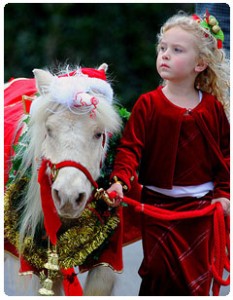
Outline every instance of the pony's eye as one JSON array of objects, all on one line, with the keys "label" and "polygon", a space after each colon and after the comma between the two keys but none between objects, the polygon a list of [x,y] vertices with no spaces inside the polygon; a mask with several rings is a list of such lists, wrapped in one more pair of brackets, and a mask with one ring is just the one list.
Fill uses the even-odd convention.
[{"label": "pony's eye", "polygon": [[94,138],[99,139],[101,138],[102,134],[103,133],[99,132],[95,134],[94,137]]},{"label": "pony's eye", "polygon": [[52,137],[52,128],[51,127],[47,125],[46,128],[46,129],[48,136]]}]

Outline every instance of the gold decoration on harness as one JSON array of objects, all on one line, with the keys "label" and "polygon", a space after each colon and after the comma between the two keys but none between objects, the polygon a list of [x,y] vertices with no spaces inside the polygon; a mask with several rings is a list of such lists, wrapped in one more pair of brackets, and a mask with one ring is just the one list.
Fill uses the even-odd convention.
[{"label": "gold decoration on harness", "polygon": [[55,271],[59,271],[58,256],[56,249],[52,250],[48,250],[48,261],[49,262],[45,263],[44,267],[49,270]]},{"label": "gold decoration on harness", "polygon": [[[110,184],[116,183],[122,185],[123,190],[126,192],[128,189],[128,187],[123,181],[119,180],[117,176],[113,176],[112,181]],[[133,181],[134,177],[132,176],[131,178],[133,177],[133,179],[130,181]]]},{"label": "gold decoration on harness", "polygon": [[55,164],[53,164],[51,168],[51,178],[53,183],[56,179],[58,175],[59,170],[57,169]]},{"label": "gold decoration on harness", "polygon": [[49,278],[46,278],[44,282],[43,283],[43,287],[39,289],[39,294],[43,296],[53,296],[54,294],[53,290],[52,289],[53,285],[53,281]]},{"label": "gold decoration on harness", "polygon": [[98,200],[102,200],[109,206],[110,206],[114,205],[115,201],[113,200],[115,199],[111,200],[108,194],[103,188],[98,188],[100,189],[96,189],[96,191],[94,195],[95,199]]},{"label": "gold decoration on harness", "polygon": [[57,278],[59,276],[58,271],[60,270],[58,262],[58,256],[56,246],[52,246],[52,250],[50,245],[50,241],[48,238],[48,249],[47,253],[48,257],[48,262],[44,264],[44,266],[48,271],[48,276],[47,278],[41,274],[42,288],[39,289],[39,294],[45,296],[52,296],[54,295],[54,291],[52,290],[53,284],[52,276],[53,278]]}]

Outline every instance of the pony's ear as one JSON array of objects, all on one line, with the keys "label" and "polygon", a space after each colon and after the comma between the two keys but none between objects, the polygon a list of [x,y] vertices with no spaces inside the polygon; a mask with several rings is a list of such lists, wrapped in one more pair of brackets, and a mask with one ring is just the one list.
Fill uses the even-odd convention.
[{"label": "pony's ear", "polygon": [[98,68],[98,70],[105,70],[103,71],[107,72],[108,66],[106,63],[101,64]]},{"label": "pony's ear", "polygon": [[[89,83],[91,90],[95,93],[103,95],[107,100],[111,103],[113,99],[113,91],[110,85],[107,81],[98,79],[99,78],[89,78]],[[103,70],[105,74],[109,66],[105,63],[102,63],[98,68],[99,71]]]},{"label": "pony's ear", "polygon": [[40,69],[34,69],[33,72],[34,75],[36,80],[37,90],[38,88],[39,93],[44,94],[48,93],[49,89],[49,87],[54,77],[50,72]]}]

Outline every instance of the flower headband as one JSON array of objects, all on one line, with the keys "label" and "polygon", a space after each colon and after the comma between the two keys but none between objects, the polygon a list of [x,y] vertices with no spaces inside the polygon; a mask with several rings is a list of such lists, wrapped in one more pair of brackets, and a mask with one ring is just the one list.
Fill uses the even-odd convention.
[{"label": "flower headband", "polygon": [[[219,25],[219,23],[215,17],[209,14],[208,10],[206,10],[206,12],[204,16],[204,19],[202,19],[198,16],[194,14],[193,16],[192,16],[195,21],[197,21],[202,28],[205,29],[205,33],[207,31],[209,31],[214,38],[216,38],[217,42],[217,48],[220,49],[224,46],[222,44],[224,40],[224,34]],[[208,37],[208,34],[207,35]]]}]

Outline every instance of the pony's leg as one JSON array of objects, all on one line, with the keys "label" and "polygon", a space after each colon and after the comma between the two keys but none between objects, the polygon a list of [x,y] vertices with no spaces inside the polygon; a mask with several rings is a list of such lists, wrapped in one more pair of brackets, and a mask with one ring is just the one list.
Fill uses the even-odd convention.
[{"label": "pony's leg", "polygon": [[4,258],[4,290],[6,295],[11,296],[34,296],[38,295],[38,290],[40,287],[40,285],[38,277],[34,275],[24,275],[20,276],[19,273],[20,263],[19,265],[19,260],[10,254],[9,253],[5,253]]},{"label": "pony's leg", "polygon": [[[29,275],[19,275],[19,269],[20,267],[19,260],[9,253],[5,253],[4,256],[4,291],[6,295],[11,296],[39,296],[38,292],[41,287],[39,277],[33,274]],[[61,280],[57,280],[53,286],[53,290],[56,296],[64,295],[64,292]]]},{"label": "pony's leg", "polygon": [[115,280],[115,276],[114,272],[111,268],[102,266],[100,266],[93,269],[88,273],[84,288],[84,296],[109,296],[111,295]]}]

